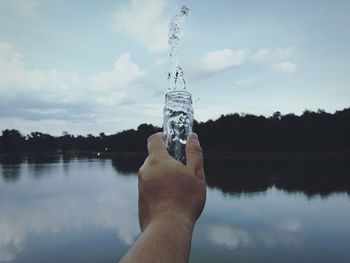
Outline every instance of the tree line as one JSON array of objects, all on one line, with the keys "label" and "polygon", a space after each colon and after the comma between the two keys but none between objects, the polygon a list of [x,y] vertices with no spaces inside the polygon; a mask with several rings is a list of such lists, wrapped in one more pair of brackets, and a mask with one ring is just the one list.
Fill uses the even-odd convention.
[{"label": "tree line", "polygon": [[[233,114],[223,115],[216,120],[201,122],[194,121],[194,130],[199,136],[204,151],[262,152],[312,152],[335,151],[350,151],[350,107],[332,114],[323,110],[313,111],[305,110],[301,116],[290,113],[285,115],[277,112],[268,117],[249,114]],[[79,135],[72,135],[65,131],[61,136],[53,136],[49,134],[38,132],[33,132],[27,135],[21,134],[18,130],[10,129],[3,130],[0,139],[0,152],[51,151],[59,150],[64,151],[75,150],[79,151],[114,152],[125,152],[146,151],[146,139],[152,134],[162,129],[150,124],[140,124],[137,129],[130,129],[111,135],[107,135],[103,132],[96,136],[91,134],[85,136]]]}]

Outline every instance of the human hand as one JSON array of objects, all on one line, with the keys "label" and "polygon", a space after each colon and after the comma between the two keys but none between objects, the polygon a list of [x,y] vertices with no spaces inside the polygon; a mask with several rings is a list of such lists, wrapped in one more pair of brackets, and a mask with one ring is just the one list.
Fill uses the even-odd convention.
[{"label": "human hand", "polygon": [[204,207],[206,195],[206,186],[203,168],[203,160],[202,151],[196,134],[192,134],[187,138],[186,153],[187,165],[184,165],[173,158],[167,152],[161,132],[148,137],[148,149],[149,155],[140,169],[139,174],[139,219],[142,232],[134,244],[123,257],[120,262],[126,263],[137,262],[155,262],[184,263],[188,262],[190,250],[193,227],[195,222],[200,215]]},{"label": "human hand", "polygon": [[188,164],[184,165],[171,157],[168,153],[161,133],[156,133],[148,138],[148,151],[149,155],[142,166],[139,171],[139,221],[142,232],[152,221],[171,221],[179,223],[189,224],[193,226],[195,222],[200,215],[204,207],[206,196],[206,186],[203,165],[203,159],[202,150],[198,138],[196,134],[189,134],[186,147],[186,158]]}]

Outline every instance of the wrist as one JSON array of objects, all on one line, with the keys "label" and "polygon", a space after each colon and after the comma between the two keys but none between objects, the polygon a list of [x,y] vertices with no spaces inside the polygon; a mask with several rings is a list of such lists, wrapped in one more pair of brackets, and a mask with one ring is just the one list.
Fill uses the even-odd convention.
[{"label": "wrist", "polygon": [[157,225],[165,227],[169,229],[170,230],[174,229],[177,230],[183,230],[183,231],[192,233],[195,224],[194,220],[187,216],[180,213],[174,212],[170,212],[166,211],[168,212],[160,212],[151,220],[150,225]]},{"label": "wrist", "polygon": [[192,235],[194,224],[194,220],[192,220],[186,216],[172,212],[166,212],[164,211],[153,216],[149,223],[145,228],[130,252],[125,256],[121,262],[167,262],[171,263],[188,262],[191,244]]}]

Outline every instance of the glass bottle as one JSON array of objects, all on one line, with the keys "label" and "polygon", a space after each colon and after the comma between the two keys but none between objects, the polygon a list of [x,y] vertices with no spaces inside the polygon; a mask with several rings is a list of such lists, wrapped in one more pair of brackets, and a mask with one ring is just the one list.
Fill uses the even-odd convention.
[{"label": "glass bottle", "polygon": [[163,114],[164,118],[163,123],[163,132],[168,152],[175,159],[185,164],[186,163],[185,146],[186,148],[187,135],[192,132],[193,120],[193,113],[191,93],[186,91],[182,91],[174,90],[166,93],[165,98],[165,104]]}]

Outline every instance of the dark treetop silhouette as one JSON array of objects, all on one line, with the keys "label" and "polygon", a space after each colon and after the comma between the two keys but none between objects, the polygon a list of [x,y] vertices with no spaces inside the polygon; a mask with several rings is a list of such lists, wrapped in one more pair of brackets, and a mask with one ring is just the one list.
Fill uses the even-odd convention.
[{"label": "dark treetop silhouette", "polygon": [[[203,123],[194,122],[194,129],[199,135],[203,149],[208,152],[213,151],[234,152],[250,154],[257,152],[263,152],[267,154],[274,152],[311,152],[315,153],[330,152],[350,152],[350,108],[331,114],[320,110],[316,112],[305,111],[300,117],[293,114],[281,115],[278,111],[270,117],[257,116],[246,114],[234,114],[223,116],[214,121],[210,120]],[[326,161],[314,159],[282,160],[276,162],[272,160],[233,160],[220,157],[216,160],[208,158],[205,163],[208,187],[216,187],[229,194],[240,194],[262,192],[272,186],[293,192],[302,192],[310,196],[317,194],[324,196],[337,192],[346,192],[350,195],[350,167],[348,159],[335,158]],[[122,175],[134,175],[143,162],[147,136],[161,129],[152,125],[142,124],[135,130],[128,130],[112,135],[101,133],[97,136],[90,135],[84,136],[74,136],[67,133],[57,137],[37,132],[24,136],[18,130],[4,130],[0,139],[0,163],[8,165],[2,167],[2,173],[4,178],[9,181],[16,180],[19,174],[15,168],[24,161],[30,163],[38,175],[43,174],[41,163],[56,162],[62,157],[64,162],[70,159],[70,151],[86,152],[93,152],[96,158],[96,152],[112,152],[140,152],[140,154],[130,153],[123,153],[112,159],[112,164]],[[57,150],[68,153],[61,156],[43,153]],[[21,154],[27,152],[36,152],[36,154]]]},{"label": "dark treetop silhouette", "polygon": [[[316,112],[306,110],[301,116],[290,114],[283,115],[279,112],[275,112],[271,117],[257,116],[249,114],[236,114],[223,115],[215,121],[211,120],[199,123],[194,121],[194,129],[200,137],[202,146],[205,151],[255,152],[315,152],[350,151],[350,108],[330,114],[321,109]],[[81,136],[70,135],[66,132],[56,137],[39,132],[33,132],[26,137],[16,130],[3,130],[0,139],[0,152],[47,151],[62,150],[94,151],[105,152],[107,147],[109,152],[127,152],[146,151],[146,140],[148,136],[162,129],[146,124],[142,124],[135,130],[131,129],[111,135],[100,133],[98,137],[93,135]]]}]

